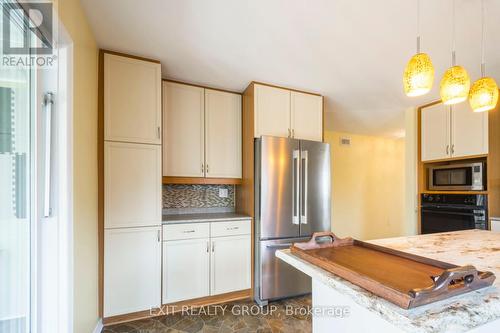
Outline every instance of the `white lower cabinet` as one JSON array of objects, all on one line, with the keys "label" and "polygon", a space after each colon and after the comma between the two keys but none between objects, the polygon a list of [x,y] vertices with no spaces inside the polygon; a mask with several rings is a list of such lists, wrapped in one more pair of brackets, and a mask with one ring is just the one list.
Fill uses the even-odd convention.
[{"label": "white lower cabinet", "polygon": [[243,235],[239,236],[235,236],[212,238],[211,273],[211,295],[215,295],[234,291],[248,289],[251,285],[250,279],[251,271],[251,252],[250,235]]},{"label": "white lower cabinet", "polygon": [[[250,220],[202,223],[191,223],[163,226],[163,288],[162,303],[164,304],[247,289],[251,287],[251,251]],[[210,234],[207,233],[209,224]]]},{"label": "white lower cabinet", "polygon": [[148,310],[161,304],[161,250],[160,227],[153,226],[151,227],[106,229],[104,233],[104,260],[105,264],[104,277],[104,317],[107,317],[140,311]]},{"label": "white lower cabinet", "polygon": [[163,295],[162,299],[164,304],[189,299],[203,297],[209,295],[209,281],[207,277],[209,274],[209,238],[204,239],[196,239],[169,241],[163,242]]}]

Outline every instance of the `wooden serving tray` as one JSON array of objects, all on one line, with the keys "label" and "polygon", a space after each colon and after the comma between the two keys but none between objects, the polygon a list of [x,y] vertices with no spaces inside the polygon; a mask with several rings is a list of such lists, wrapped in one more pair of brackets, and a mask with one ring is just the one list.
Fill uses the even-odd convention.
[{"label": "wooden serving tray", "polygon": [[[302,243],[294,243],[290,250],[293,254],[307,261],[347,280],[405,309],[411,308],[437,301],[492,285],[496,275],[490,272],[479,272],[473,265],[459,266],[371,244],[350,238],[339,238],[331,232],[314,233],[310,241]],[[329,242],[321,242],[322,239]]]}]

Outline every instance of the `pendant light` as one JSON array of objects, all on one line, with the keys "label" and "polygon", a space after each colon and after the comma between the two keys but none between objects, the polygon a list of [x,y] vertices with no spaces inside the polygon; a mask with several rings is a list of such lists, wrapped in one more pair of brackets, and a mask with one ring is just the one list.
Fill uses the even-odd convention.
[{"label": "pendant light", "polygon": [[469,102],[474,112],[482,112],[494,109],[498,101],[499,93],[498,86],[493,78],[485,76],[485,59],[484,42],[485,36],[484,27],[485,23],[484,4],[484,0],[481,0],[481,78],[472,85],[469,95]]},{"label": "pendant light", "polygon": [[403,77],[403,82],[405,94],[410,97],[420,96],[429,92],[432,87],[434,79],[434,68],[430,58],[427,54],[420,52],[420,33],[419,29],[420,23],[420,0],[417,0],[417,52],[409,61],[405,69]]},{"label": "pendant light", "polygon": [[452,0],[453,7],[452,10],[452,66],[445,73],[440,84],[440,94],[443,104],[450,105],[459,103],[465,101],[468,96],[470,88],[470,78],[465,68],[456,65],[455,42],[455,0]]}]

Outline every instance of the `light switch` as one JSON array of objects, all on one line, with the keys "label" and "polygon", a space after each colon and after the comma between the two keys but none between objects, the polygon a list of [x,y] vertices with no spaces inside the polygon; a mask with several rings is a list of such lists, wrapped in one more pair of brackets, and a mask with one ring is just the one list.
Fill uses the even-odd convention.
[{"label": "light switch", "polygon": [[227,198],[228,196],[228,189],[226,188],[220,188],[219,191],[219,197],[222,198]]}]

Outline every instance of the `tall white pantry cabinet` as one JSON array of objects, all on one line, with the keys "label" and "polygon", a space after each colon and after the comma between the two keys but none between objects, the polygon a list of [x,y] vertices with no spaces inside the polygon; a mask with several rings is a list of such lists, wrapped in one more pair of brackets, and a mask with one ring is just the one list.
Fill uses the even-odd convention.
[{"label": "tall white pantry cabinet", "polygon": [[145,310],[161,305],[161,186],[162,182],[161,129],[161,66],[159,62],[104,52],[103,59],[103,88],[104,186],[104,255],[103,318]]}]

